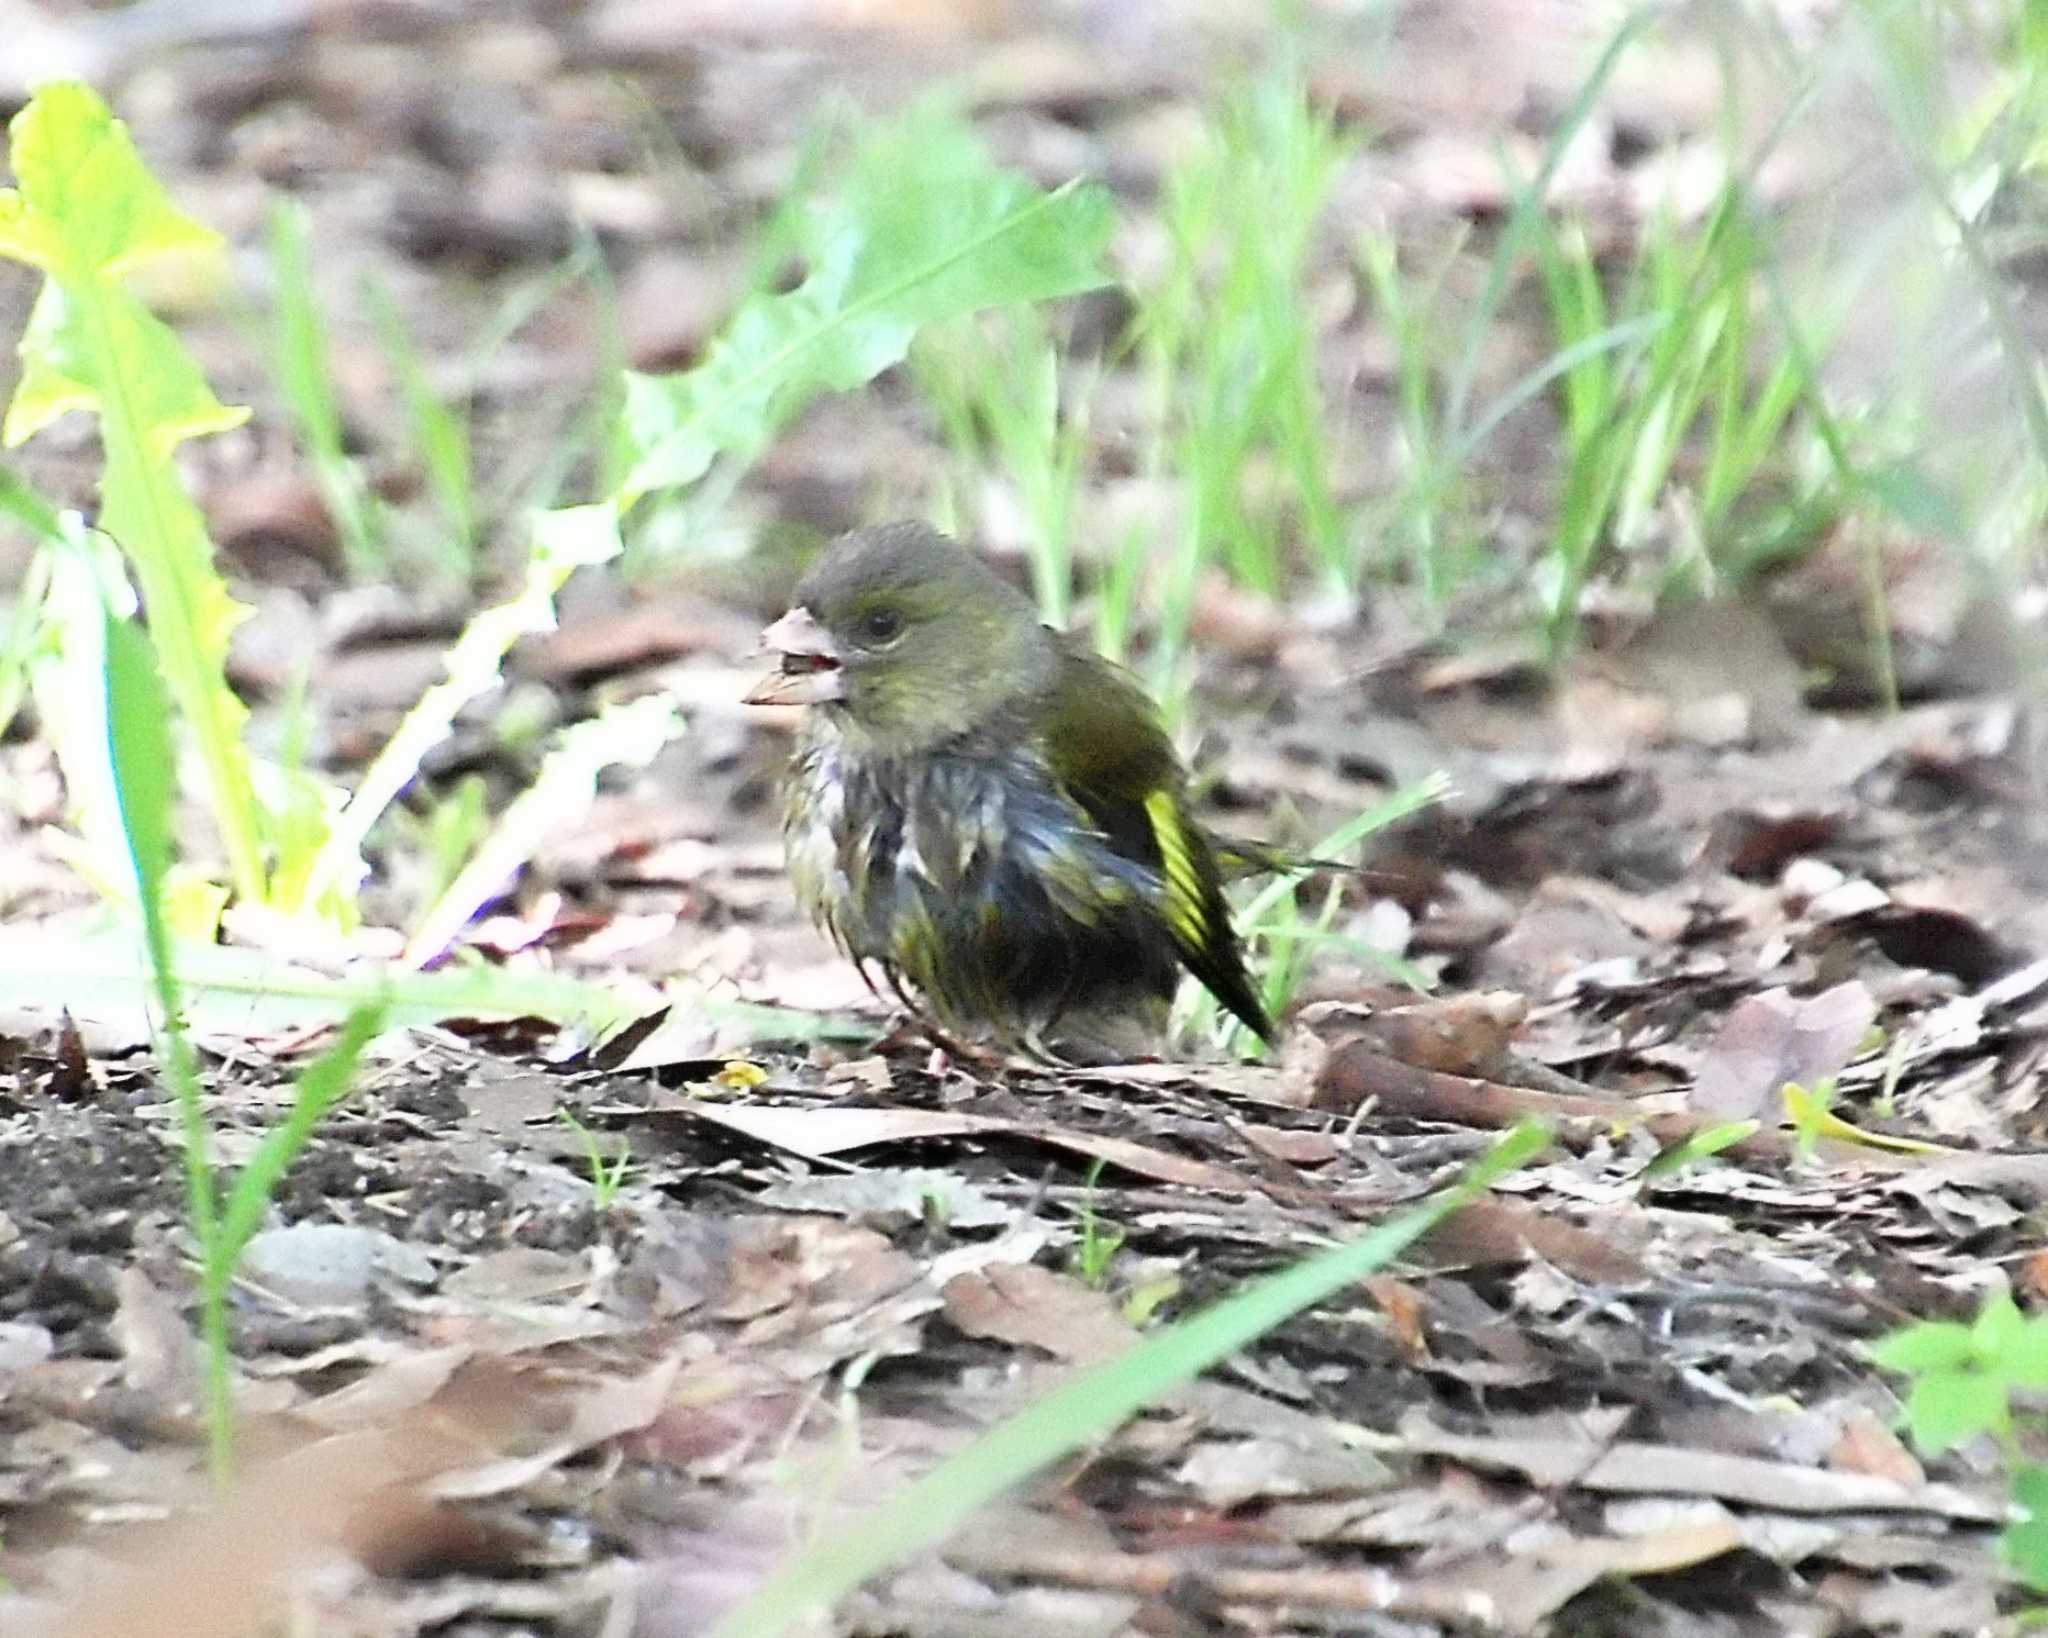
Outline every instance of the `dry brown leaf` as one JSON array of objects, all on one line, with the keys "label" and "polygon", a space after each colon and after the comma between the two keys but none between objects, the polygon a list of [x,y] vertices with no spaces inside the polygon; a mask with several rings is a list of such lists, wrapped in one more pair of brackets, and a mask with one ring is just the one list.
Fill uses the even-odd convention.
[{"label": "dry brown leaf", "polygon": [[1390,1333],[1396,1343],[1411,1360],[1419,1361],[1428,1357],[1429,1351],[1425,1326],[1427,1299],[1416,1285],[1389,1275],[1380,1274],[1367,1277],[1362,1283],[1388,1321]]},{"label": "dry brown leaf", "polygon": [[378,1492],[428,1475],[449,1453],[446,1439],[418,1424],[406,1428],[323,1439],[251,1473],[212,1508],[171,1526],[129,1570],[108,1575],[88,1594],[63,1611],[55,1631],[68,1638],[236,1638],[274,1630],[284,1575],[348,1532],[360,1541],[376,1541],[413,1516],[409,1509],[378,1510]]},{"label": "dry brown leaf", "polygon": [[378,1366],[346,1386],[298,1408],[297,1415],[335,1432],[383,1423],[434,1400],[475,1353],[467,1344],[414,1350]]},{"label": "dry brown leaf", "polygon": [[474,1499],[502,1494],[522,1487],[570,1457],[593,1446],[648,1426],[662,1412],[682,1365],[684,1355],[674,1351],[635,1378],[607,1380],[585,1388],[573,1397],[568,1428],[529,1454],[507,1457],[437,1476],[428,1487],[431,1495],[442,1499]]},{"label": "dry brown leaf", "polygon": [[1412,1255],[1436,1266],[1513,1265],[1534,1255],[1583,1281],[1595,1283],[1632,1283],[1650,1277],[1640,1261],[1604,1237],[1557,1216],[1516,1203],[1494,1199],[1475,1202],[1450,1216],[1423,1238]]},{"label": "dry brown leaf", "polygon": [[122,1268],[115,1280],[119,1303],[114,1320],[114,1333],[122,1352],[124,1381],[129,1388],[162,1404],[167,1411],[187,1412],[196,1404],[201,1373],[198,1343],[176,1304],[159,1291],[139,1267]]},{"label": "dry brown leaf", "polygon": [[1522,995],[1496,991],[1403,1001],[1362,1014],[1325,1013],[1317,1020],[1317,1032],[1333,1045],[1350,1040],[1362,1041],[1392,1058],[1415,1067],[1447,1074],[1493,1079],[1502,1075],[1510,1041],[1528,1013],[1528,1002]]},{"label": "dry brown leaf", "polygon": [[1724,1120],[1759,1119],[1773,1125],[1782,1118],[1781,1094],[1787,1082],[1811,1089],[1839,1074],[1863,1043],[1877,1017],[1877,1005],[1863,984],[1851,980],[1808,1000],[1797,1000],[1785,989],[1772,989],[1744,999],[1727,1015],[1696,1077],[1689,1101],[1700,1111]]},{"label": "dry brown leaf", "polygon": [[2005,1499],[1989,1493],[1978,1495],[1949,1484],[1908,1484],[1878,1475],[1845,1472],[1716,1451],[1622,1440],[1606,1445],[1585,1437],[1493,1435],[1468,1437],[1435,1426],[1423,1411],[1404,1414],[1399,1431],[1408,1449],[1489,1468],[1514,1470],[1543,1485],[1572,1484],[1590,1490],[1628,1494],[1711,1496],[1726,1501],[1796,1513],[1821,1514],[1885,1509],[1993,1523],[2005,1517]]},{"label": "dry brown leaf", "polygon": [[1136,1332],[1119,1314],[1107,1293],[1088,1287],[1075,1278],[1030,1264],[998,1264],[952,1278],[943,1288],[946,1318],[958,1329],[970,1336],[1027,1344],[1071,1363],[1090,1363],[1122,1351],[1136,1339]]},{"label": "dry brown leaf", "polygon": [[1916,1487],[1925,1483],[1925,1470],[1897,1436],[1867,1409],[1853,1406],[1845,1417],[1840,1434],[1825,1456],[1829,1466],[1841,1471],[1875,1475],[1905,1487]]}]

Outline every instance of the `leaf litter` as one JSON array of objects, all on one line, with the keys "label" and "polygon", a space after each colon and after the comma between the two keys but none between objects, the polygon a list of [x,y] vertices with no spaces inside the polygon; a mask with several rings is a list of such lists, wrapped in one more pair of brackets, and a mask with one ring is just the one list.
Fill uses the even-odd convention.
[{"label": "leaf litter", "polygon": [[[684,586],[565,588],[559,627],[514,656],[514,687],[467,711],[426,772],[523,789],[512,708],[580,716],[659,689],[686,710],[689,731],[547,843],[473,940],[532,986],[488,1007],[458,970],[431,975],[374,1066],[288,1176],[238,1291],[234,1338],[249,1465],[224,1496],[205,1490],[177,1124],[154,1071],[133,958],[92,944],[32,828],[4,837],[11,924],[0,946],[0,1629],[13,1633],[701,1633],[800,1542],[859,1525],[863,1509],[1088,1359],[1427,1194],[1516,1119],[1550,1119],[1558,1147],[1378,1277],[1294,1320],[850,1602],[832,1631],[1978,1632],[2004,1614],[1992,1542],[2007,1503],[1993,1452],[1970,1446],[1921,1468],[1862,1345],[1907,1319],[1966,1316],[1999,1266],[2039,1298],[2033,1225],[2048,1195],[2038,1110],[2048,972],[2022,714],[1984,675],[1961,597],[1920,599],[1915,705],[1892,718],[1843,713],[1800,687],[1812,633],[1794,620],[1654,621],[1541,692],[1527,651],[1321,627],[1202,591],[1220,774],[1232,818],[1346,810],[1441,767],[1454,794],[1388,839],[1344,908],[1441,984],[1428,1000],[1330,962],[1277,1064],[1001,1072],[864,1049],[885,1023],[788,901],[764,797],[783,740],[735,707],[765,586],[711,572]],[[138,125],[163,137],[180,199],[247,229],[246,180],[317,173],[338,144],[418,150],[345,176],[317,203],[339,266],[421,280],[447,357],[484,294],[567,244],[562,198],[580,199],[667,288],[733,300],[732,215],[797,139],[790,54],[736,47],[674,63],[662,43],[698,46],[697,7],[598,5],[585,20],[427,33],[401,61],[352,10],[257,52],[198,41]],[[235,675],[273,718],[305,653],[327,755],[359,767],[437,670],[464,608],[365,610],[333,584],[332,547],[272,405],[242,470],[209,475],[214,519],[261,611],[239,633]],[[1393,76],[1330,64],[1323,94],[1386,116],[1389,163],[1356,183],[1397,212],[1481,217],[1508,204],[1487,137],[1576,83],[1566,46],[1485,58],[1416,14]],[[1005,140],[1155,183],[1190,81],[1157,37],[1108,55],[992,12],[978,94]],[[248,929],[187,975],[228,1156],[246,1155],[363,955]],[[819,533],[866,521],[875,483],[908,492],[938,455],[885,395],[795,426],[741,496],[757,517]],[[568,304],[472,372],[482,462],[532,468],[590,382],[592,313]],[[681,76],[701,199],[631,173],[598,72]],[[363,338],[338,338],[335,375],[393,505],[422,490]],[[834,69],[875,99],[960,59],[960,39],[907,7],[903,52]],[[637,361],[698,347],[719,317],[642,294]],[[696,986],[620,1051],[582,1050],[682,973]],[[1832,1086],[1837,1125],[1801,1145],[1785,1082]],[[34,744],[1,746],[29,813],[51,780]],[[442,111],[447,74],[496,61],[471,115]],[[134,37],[81,22],[79,41],[118,74]],[[543,106],[510,93],[505,62],[542,64]],[[198,316],[194,342],[217,365],[238,342]],[[1619,188],[1589,154],[1560,185]],[[612,1013],[564,1035],[597,994]]]}]

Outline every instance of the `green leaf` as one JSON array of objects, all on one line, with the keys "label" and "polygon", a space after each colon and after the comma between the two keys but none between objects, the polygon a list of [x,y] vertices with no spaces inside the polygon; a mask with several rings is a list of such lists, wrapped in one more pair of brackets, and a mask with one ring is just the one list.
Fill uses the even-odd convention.
[{"label": "green leaf", "polygon": [[170,977],[169,934],[163,913],[164,886],[171,864],[170,813],[174,795],[174,766],[168,731],[168,707],[147,641],[135,625],[107,612],[103,624],[108,727],[116,797],[134,869],[146,939],[166,1016],[178,1011]]},{"label": "green leaf", "polygon": [[1656,1155],[1643,1169],[1639,1176],[1645,1179],[1676,1173],[1754,1135],[1761,1126],[1755,1118],[1721,1123],[1702,1129]]},{"label": "green leaf", "polygon": [[2036,1591],[2048,1592],[2048,1466],[2030,1462],[2017,1465],[2012,1476],[2013,1499],[2027,1516],[2007,1526],[2000,1539],[2001,1550],[2023,1580]]},{"label": "green leaf", "polygon": [[64,777],[69,819],[79,831],[75,846],[66,832],[52,837],[71,865],[96,891],[115,901],[133,904],[138,895],[114,777],[108,720],[106,626],[110,617],[132,618],[134,595],[125,580],[119,555],[109,542],[78,528],[51,551],[49,580],[38,641],[28,664],[42,735],[55,751]]},{"label": "green leaf", "polygon": [[871,135],[853,156],[842,194],[819,211],[805,235],[809,275],[792,292],[757,295],[745,303],[696,369],[670,376],[627,375],[624,430],[633,461],[620,496],[622,508],[650,490],[694,482],[720,454],[751,455],[814,394],[860,386],[904,358],[920,325],[1000,303],[1049,299],[1106,283],[1100,261],[1111,224],[1109,198],[1101,188],[1076,182],[1047,194],[1014,173],[997,170],[964,126],[925,108]]},{"label": "green leaf", "polygon": [[318,1122],[349,1090],[362,1053],[385,1026],[386,1010],[380,998],[351,1009],[331,1046],[296,1077],[292,1107],[287,1118],[266,1132],[228,1192],[210,1259],[222,1271],[231,1270],[261,1223],[265,1210],[294,1159],[309,1141]]},{"label": "green leaf", "polygon": [[1976,1359],[1976,1346],[1971,1328],[1957,1323],[1929,1321],[1907,1326],[1872,1344],[1869,1351],[1874,1362],[1884,1369],[1913,1375],[1962,1367]]},{"label": "green leaf", "polygon": [[298,200],[282,200],[271,210],[269,244],[275,286],[273,331],[269,350],[277,383],[297,436],[339,534],[350,571],[362,580],[386,575],[388,567],[377,502],[348,454],[341,411],[334,385],[326,320],[312,288],[311,212]]},{"label": "green leaf", "polygon": [[1916,462],[1907,458],[1888,465],[1858,467],[1855,476],[1855,485],[1907,527],[1943,540],[1961,542],[1974,537],[1966,510],[1954,493]]},{"label": "green leaf", "polygon": [[[371,967],[339,977],[294,966],[265,951],[174,941],[169,949],[192,1028],[203,1036],[248,1040],[341,1022],[353,1009],[383,1004],[388,1027],[465,1018],[538,1017],[582,1024],[598,1033],[630,1022],[656,1007],[660,998],[650,987],[584,981],[569,976],[480,966],[452,966],[433,973],[407,973]],[[138,962],[133,937],[67,933],[54,939],[45,929],[0,929],[0,992],[14,1005],[55,1016],[61,1008],[146,1039],[155,986],[147,962]]]},{"label": "green leaf", "polygon": [[20,346],[23,370],[0,430],[0,439],[14,445],[74,408],[97,412],[105,454],[100,524],[128,556],[138,579],[162,681],[198,746],[210,804],[239,894],[260,901],[267,892],[264,827],[240,733],[246,712],[225,681],[228,634],[246,611],[233,601],[213,563],[211,543],[170,459],[181,440],[237,424],[247,412],[221,405],[175,337],[116,277],[120,270],[168,253],[219,249],[218,238],[175,210],[142,165],[123,127],[87,87],[62,83],[42,88],[12,124],[11,161],[20,186],[0,193],[0,252],[27,260],[48,275]]},{"label": "green leaf", "polygon": [[1989,1364],[2000,1363],[2017,1343],[2025,1326],[2025,1320],[2009,1290],[2002,1288],[1986,1296],[1972,1329],[1972,1342],[1979,1358]]},{"label": "green leaf", "polygon": [[452,536],[449,565],[466,580],[474,568],[477,521],[470,433],[466,416],[442,400],[429,381],[427,369],[394,301],[379,281],[369,285],[369,302],[383,345],[385,356],[404,401],[413,442]]},{"label": "green leaf", "polygon": [[1936,1455],[1979,1433],[2004,1430],[2010,1423],[2007,1386],[1999,1376],[1973,1371],[1943,1371],[1916,1377],[1907,1401],[1906,1420],[1916,1444],[1927,1454]]},{"label": "green leaf", "polygon": [[532,522],[532,546],[524,581],[514,597],[475,614],[446,655],[447,678],[426,691],[380,750],[301,874],[278,883],[278,900],[292,908],[317,908],[330,893],[352,899],[368,870],[360,851],[375,824],[416,776],[424,756],[449,735],[462,708],[500,683],[503,658],[520,637],[555,627],[555,595],[574,570],[607,562],[621,551],[616,509],[608,502],[537,513]]},{"label": "green leaf", "polygon": [[2000,1363],[2008,1382],[2015,1386],[2035,1389],[2048,1388],[2048,1315],[2036,1314],[2028,1318],[2006,1346]]},{"label": "green leaf", "polygon": [[62,525],[56,508],[17,474],[5,467],[0,467],[0,514],[9,517],[33,535],[46,542],[57,542],[64,538]]},{"label": "green leaf", "polygon": [[19,346],[25,366],[0,434],[7,447],[15,447],[66,412],[98,409],[114,394],[126,394],[114,412],[131,420],[142,435],[141,449],[151,464],[167,461],[180,441],[240,426],[249,411],[220,405],[195,362],[166,326],[118,285],[96,285],[89,295],[76,300],[54,279],[43,286]]},{"label": "green leaf", "polygon": [[[165,907],[165,885],[171,861],[170,820],[175,788],[166,699],[150,648],[136,624],[120,617],[111,603],[103,605],[107,724],[113,781],[133,868],[140,911],[146,967],[157,1010],[156,1029],[159,1064],[174,1094],[181,1118],[188,1215],[209,1276],[218,1267],[213,1257],[219,1218],[219,1204],[196,1059],[190,1044]],[[206,1362],[206,1407],[212,1472],[218,1480],[227,1476],[232,1439],[232,1400],[225,1313],[225,1280],[202,1280],[201,1326]]]},{"label": "green leaf", "polygon": [[121,272],[163,254],[219,251],[222,242],[216,234],[177,210],[140,159],[125,127],[91,89],[79,82],[44,84],[10,124],[10,160],[19,188],[0,191],[0,253],[32,263],[54,276]]},{"label": "green leaf", "polygon": [[[178,941],[170,949],[191,1030],[202,1039],[240,1043],[339,1023],[355,1008],[382,1005],[387,1028],[464,1019],[544,1018],[601,1038],[659,1009],[665,996],[652,985],[615,976],[600,981],[555,973],[451,963],[434,972],[412,972],[369,964],[338,976],[301,968],[263,951]],[[13,1006],[55,1019],[62,1010],[143,1041],[149,1038],[155,984],[131,934],[0,926],[0,993]],[[810,1013],[685,992],[667,994],[671,1006],[706,1015],[746,1040],[870,1039],[872,1023],[839,1015]]]}]

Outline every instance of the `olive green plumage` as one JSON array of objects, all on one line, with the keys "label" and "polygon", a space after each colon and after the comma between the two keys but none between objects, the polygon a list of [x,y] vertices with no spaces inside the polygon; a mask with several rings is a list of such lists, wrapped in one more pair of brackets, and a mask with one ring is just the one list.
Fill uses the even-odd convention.
[{"label": "olive green plumage", "polygon": [[1037,1051],[1089,1036],[1094,1021],[1136,1018],[1156,1028],[1183,966],[1266,1041],[1276,1033],[1247,975],[1224,895],[1214,843],[1188,814],[1185,771],[1150,699],[1131,676],[1039,622],[1032,602],[959,547],[924,526],[904,522],[852,533],[830,546],[800,582],[791,609],[764,637],[782,665],[749,699],[808,705],[785,798],[785,844],[799,899],[853,960],[877,968],[906,1001],[914,994],[945,1027]]}]

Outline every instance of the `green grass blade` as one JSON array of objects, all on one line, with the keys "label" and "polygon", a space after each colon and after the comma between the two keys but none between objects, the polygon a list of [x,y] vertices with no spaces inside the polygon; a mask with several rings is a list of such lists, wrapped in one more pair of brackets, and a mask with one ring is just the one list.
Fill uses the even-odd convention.
[{"label": "green grass blade", "polygon": [[[220,1207],[197,1063],[185,1031],[182,993],[174,966],[172,941],[164,909],[165,887],[172,856],[170,825],[174,788],[168,705],[151,650],[139,627],[106,612],[104,638],[108,730],[117,801],[135,872],[146,960],[159,1013],[157,1033],[161,1066],[181,1113],[188,1211],[204,1264],[210,1265],[218,1242]],[[200,1329],[206,1365],[206,1404],[211,1468],[217,1481],[226,1479],[232,1456],[232,1388],[224,1297],[203,1281]]]},{"label": "green grass blade", "polygon": [[341,539],[349,570],[361,580],[377,579],[389,573],[374,499],[346,450],[342,417],[333,387],[327,325],[312,290],[309,213],[299,201],[284,201],[271,214],[269,241],[276,286],[271,355],[281,397]]},{"label": "green grass blade", "polygon": [[870,1577],[947,1537],[981,1505],[1115,1426],[1175,1386],[1190,1380],[1302,1310],[1388,1263],[1408,1245],[1546,1147],[1548,1130],[1528,1122],[1511,1131],[1455,1184],[1355,1241],[1332,1248],[1156,1333],[1118,1357],[1076,1375],[1027,1410],[990,1430],[902,1492],[865,1511],[856,1525],[811,1548],[712,1629],[712,1638],[774,1638],[846,1595]]},{"label": "green grass blade", "polygon": [[307,1144],[319,1122],[349,1092],[363,1051],[385,1026],[386,1010],[380,999],[351,1009],[332,1044],[296,1077],[293,1103],[285,1119],[266,1133],[228,1190],[209,1268],[223,1280],[229,1278],[290,1165]]},{"label": "green grass blade", "polygon": [[[1242,937],[1262,958],[1254,963],[1255,979],[1271,1016],[1285,1012],[1305,972],[1309,946],[1323,941],[1338,906],[1336,893],[1327,895],[1317,923],[1304,929],[1296,896],[1302,884],[1297,874],[1282,873],[1264,885],[1233,917]],[[1329,832],[1308,852],[1315,858],[1336,859],[1361,840],[1443,798],[1451,788],[1448,777],[1440,771],[1398,789]],[[1190,981],[1182,986],[1179,1001],[1188,1011],[1177,1014],[1175,1025],[1213,1036],[1219,1049],[1263,1054],[1266,1049],[1237,1018],[1227,1013],[1206,988]],[[1394,971],[1407,966],[1376,950],[1372,958]]]},{"label": "green grass blade", "polygon": [[1442,423],[1445,443],[1453,442],[1463,424],[1480,361],[1529,235],[1540,227],[1547,194],[1558,169],[1628,49],[1662,14],[1648,5],[1637,7],[1613,34],[1552,133],[1539,168],[1508,221],[1490,259],[1486,284],[1468,319],[1463,344],[1453,365],[1446,390]]},{"label": "green grass blade", "polygon": [[447,404],[433,388],[418,349],[386,286],[374,279],[367,286],[368,302],[388,361],[400,390],[413,442],[451,537],[439,555],[444,567],[466,583],[473,576],[479,528],[470,435],[466,415]]},{"label": "green grass blade", "polygon": [[[1330,831],[1309,852],[1316,858],[1337,858],[1366,837],[1445,798],[1452,788],[1448,776],[1439,771],[1400,788]],[[1293,878],[1283,876],[1268,883],[1249,900],[1237,917],[1240,927],[1255,928],[1273,908],[1291,899],[1297,884]]]},{"label": "green grass blade", "polygon": [[1627,319],[1581,337],[1553,353],[1514,382],[1490,404],[1485,412],[1451,445],[1447,466],[1455,470],[1471,457],[1507,419],[1545,392],[1551,384],[1566,376],[1597,354],[1626,351],[1649,339],[1672,321],[1669,313],[1650,313]]}]

